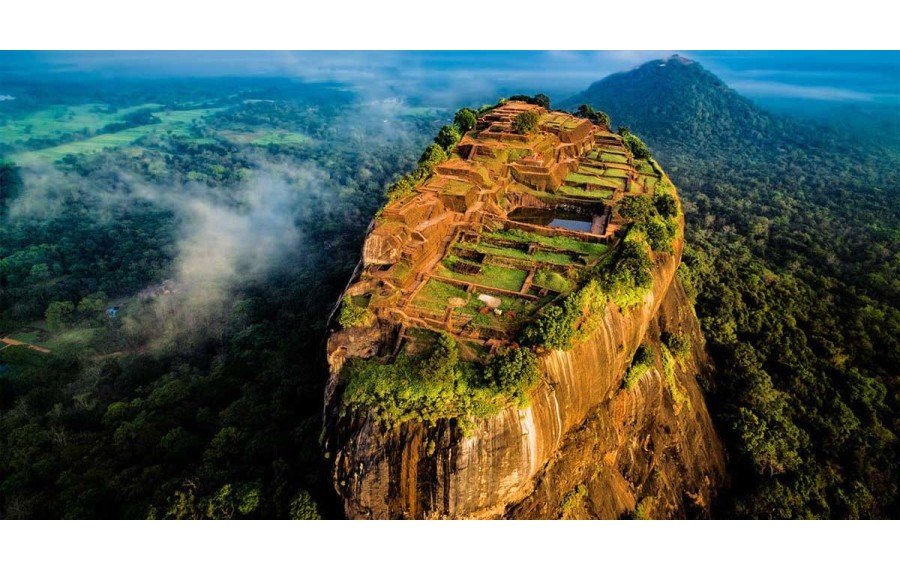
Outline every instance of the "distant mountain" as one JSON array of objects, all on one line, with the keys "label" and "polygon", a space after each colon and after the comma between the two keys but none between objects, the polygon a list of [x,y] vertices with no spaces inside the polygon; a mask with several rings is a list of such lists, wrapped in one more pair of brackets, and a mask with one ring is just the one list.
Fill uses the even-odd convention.
[{"label": "distant mountain", "polygon": [[898,476],[900,336],[900,259],[896,254],[900,236],[900,156],[895,145],[885,144],[891,125],[850,123],[845,110],[835,110],[839,130],[806,121],[801,113],[783,117],[767,114],[697,63],[674,56],[604,78],[563,104],[571,110],[584,103],[609,114],[614,126],[626,126],[645,141],[671,177],[685,203],[686,248],[679,272],[693,298],[709,351],[718,371],[708,402],[729,454],[732,491],[713,507],[714,516],[768,518],[897,518],[900,514]]},{"label": "distant mountain", "polygon": [[712,151],[722,147],[742,146],[756,142],[769,141],[783,131],[781,120],[770,115],[742,96],[696,62],[677,55],[666,59],[650,61],[630,71],[613,74],[592,84],[587,90],[564,101],[562,107],[573,110],[583,103],[610,114],[614,126],[626,126],[642,137],[653,147],[667,148],[667,152],[680,150],[695,151],[699,150]]}]

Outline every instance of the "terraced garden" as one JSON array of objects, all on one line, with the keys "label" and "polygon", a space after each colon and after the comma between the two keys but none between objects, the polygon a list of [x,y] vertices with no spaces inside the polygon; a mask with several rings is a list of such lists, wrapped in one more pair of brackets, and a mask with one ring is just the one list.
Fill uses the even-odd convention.
[{"label": "terraced garden", "polygon": [[[523,270],[495,265],[474,263],[451,254],[445,257],[440,264],[436,267],[435,274],[440,276],[488,287],[510,291],[520,291],[529,272]],[[478,269],[478,273],[463,273],[457,269],[462,265],[470,266],[474,269]]]},{"label": "terraced garden", "polygon": [[573,260],[571,256],[565,253],[552,251],[541,250],[537,250],[530,254],[525,250],[514,247],[505,246],[491,243],[488,241],[482,241],[477,244],[463,243],[458,243],[455,247],[461,250],[472,251],[486,255],[529,261],[535,261],[563,265],[567,265],[571,264]]},{"label": "terraced garden", "polygon": [[583,241],[564,236],[546,236],[518,229],[511,229],[487,233],[486,237],[495,241],[525,244],[535,244],[558,251],[570,252],[582,255],[594,261],[608,251],[608,246],[603,243]]}]

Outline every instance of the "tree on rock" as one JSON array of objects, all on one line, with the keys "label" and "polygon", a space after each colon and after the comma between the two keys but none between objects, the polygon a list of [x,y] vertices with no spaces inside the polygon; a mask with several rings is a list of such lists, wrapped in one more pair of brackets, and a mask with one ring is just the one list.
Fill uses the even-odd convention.
[{"label": "tree on rock", "polygon": [[549,110],[550,108],[550,102],[551,104],[550,98],[546,95],[542,93],[538,93],[538,94],[534,96],[534,103],[539,105]]},{"label": "tree on rock", "polygon": [[652,203],[649,197],[643,196],[626,196],[620,201],[618,209],[620,215],[629,220],[643,221],[648,218],[651,213]]},{"label": "tree on rock", "polygon": [[536,130],[539,120],[539,114],[535,111],[525,111],[516,117],[513,122],[513,127],[515,132],[521,134],[526,134],[534,132]]},{"label": "tree on rock", "polygon": [[630,150],[634,157],[639,159],[644,158],[648,158],[651,156],[648,148],[644,142],[638,137],[630,132],[630,130],[626,127],[619,127],[618,132],[622,137],[623,144]]},{"label": "tree on rock", "polygon": [[469,108],[463,108],[456,112],[454,119],[454,123],[460,133],[465,133],[471,130],[476,126],[477,120],[475,112]]},{"label": "tree on rock", "polygon": [[596,124],[603,125],[608,128],[610,125],[610,117],[604,112],[600,111],[596,111],[589,105],[584,104],[580,106],[575,114],[580,117],[590,120]]},{"label": "tree on rock", "polygon": [[448,156],[442,147],[439,143],[432,143],[424,151],[418,162],[419,165],[430,169],[434,165],[447,160]]},{"label": "tree on rock", "polygon": [[445,150],[449,152],[461,139],[461,134],[456,125],[444,125],[434,139],[437,144]]}]

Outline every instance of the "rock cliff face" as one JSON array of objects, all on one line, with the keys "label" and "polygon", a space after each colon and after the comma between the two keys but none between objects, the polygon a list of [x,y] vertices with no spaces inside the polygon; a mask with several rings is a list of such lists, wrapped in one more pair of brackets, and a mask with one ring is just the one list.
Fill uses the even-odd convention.
[{"label": "rock cliff face", "polygon": [[[539,356],[543,379],[527,409],[511,407],[494,416],[479,420],[465,435],[455,420],[439,421],[433,426],[411,421],[392,429],[381,427],[366,414],[340,414],[340,368],[348,356],[371,356],[389,335],[377,328],[339,332],[329,339],[328,350],[332,372],[326,399],[326,451],[333,460],[334,486],[343,499],[346,515],[352,518],[494,518],[622,517],[636,511],[638,516],[667,517],[706,515],[711,496],[724,479],[723,451],[711,423],[697,380],[710,372],[699,327],[691,305],[675,276],[683,245],[679,239],[672,254],[655,254],[654,284],[643,303],[624,313],[610,303],[600,328],[569,351],[548,351]],[[661,332],[676,332],[690,339],[691,352],[670,363],[668,374],[657,349],[655,366],[627,390],[622,380],[635,352],[642,342],[659,345]]]}]

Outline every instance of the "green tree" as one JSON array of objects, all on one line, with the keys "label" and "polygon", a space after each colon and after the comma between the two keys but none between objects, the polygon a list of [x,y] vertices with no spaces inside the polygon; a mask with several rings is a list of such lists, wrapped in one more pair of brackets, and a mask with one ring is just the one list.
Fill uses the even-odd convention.
[{"label": "green tree", "polygon": [[677,216],[678,212],[677,200],[671,194],[663,192],[659,192],[653,196],[653,204],[659,214],[665,218],[673,218]]},{"label": "green tree", "polygon": [[473,110],[469,108],[463,108],[458,110],[454,118],[454,122],[460,133],[465,133],[475,128],[477,121],[477,116]]},{"label": "green tree", "polygon": [[75,307],[73,303],[69,301],[56,301],[49,304],[45,312],[45,318],[47,322],[47,326],[52,330],[58,330],[70,326],[73,322],[73,318]]},{"label": "green tree", "polygon": [[460,129],[455,125],[446,125],[441,128],[434,140],[441,148],[448,152],[452,150],[457,144],[460,141],[461,137]]},{"label": "green tree", "polygon": [[603,125],[608,128],[610,125],[610,117],[604,112],[600,111],[596,111],[589,105],[583,104],[578,109],[575,114],[580,117],[588,119],[597,124]]},{"label": "green tree", "polygon": [[290,518],[293,520],[321,520],[321,516],[318,511],[318,506],[307,491],[302,490],[290,501]]},{"label": "green tree", "polygon": [[528,395],[537,385],[540,380],[540,371],[536,355],[530,350],[526,348],[515,348],[513,349],[501,349],[491,362],[487,372],[488,380],[494,383],[495,387],[502,392],[510,394],[519,402],[520,406],[528,405]]},{"label": "green tree", "polygon": [[623,144],[630,150],[634,157],[639,159],[650,158],[651,155],[647,146],[641,139],[629,131],[628,127],[619,127],[618,132],[622,137]]},{"label": "green tree", "polygon": [[549,110],[551,102],[550,98],[546,95],[542,93],[539,93],[534,96],[534,103],[543,107]]},{"label": "green tree", "polygon": [[629,220],[638,221],[646,220],[650,215],[653,207],[650,198],[646,196],[640,196],[630,195],[625,197],[619,202],[618,211],[621,216]]},{"label": "green tree", "polygon": [[516,133],[523,134],[528,134],[536,131],[540,116],[536,111],[529,110],[521,113],[513,120],[513,128]]},{"label": "green tree", "polygon": [[553,349],[569,349],[574,332],[573,326],[574,322],[574,315],[557,305],[552,305],[545,308],[539,317],[525,328],[522,335],[522,340],[525,344]]},{"label": "green tree", "polygon": [[366,308],[357,305],[348,297],[344,297],[338,317],[338,321],[342,328],[363,327],[371,326],[375,319],[375,315]]},{"label": "green tree", "polygon": [[421,166],[429,169],[435,165],[448,159],[447,154],[442,146],[437,143],[431,143],[425,150],[421,156],[418,163]]},{"label": "green tree", "polygon": [[99,292],[82,298],[77,307],[78,317],[88,321],[93,325],[97,325],[103,323],[104,311],[107,300],[105,293]]}]

